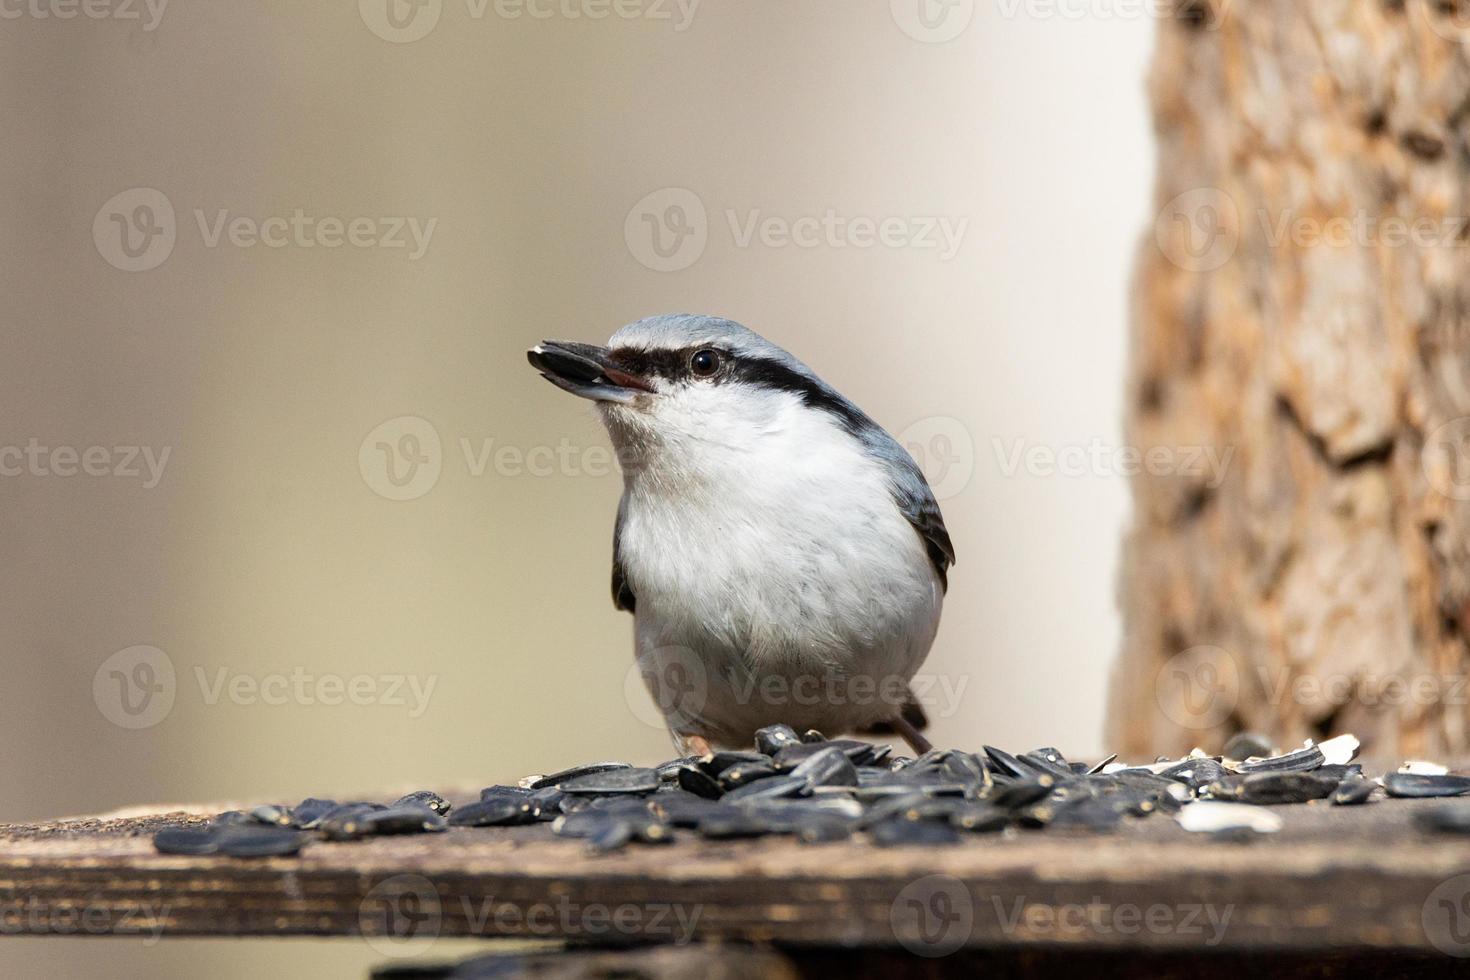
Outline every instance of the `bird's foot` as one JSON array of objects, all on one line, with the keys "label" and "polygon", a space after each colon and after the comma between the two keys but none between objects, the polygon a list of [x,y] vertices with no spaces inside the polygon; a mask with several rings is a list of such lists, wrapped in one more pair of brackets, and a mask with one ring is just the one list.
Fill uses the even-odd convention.
[{"label": "bird's foot", "polygon": [[708,739],[704,736],[679,733],[675,733],[674,737],[681,753],[685,756],[694,756],[703,757],[713,754],[713,749]]}]

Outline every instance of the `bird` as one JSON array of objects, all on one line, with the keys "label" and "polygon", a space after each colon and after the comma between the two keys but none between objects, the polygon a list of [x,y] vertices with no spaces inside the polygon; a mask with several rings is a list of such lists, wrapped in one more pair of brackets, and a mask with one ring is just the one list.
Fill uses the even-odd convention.
[{"label": "bird", "polygon": [[611,588],[615,608],[633,614],[635,660],[679,750],[691,756],[750,745],[756,731],[783,725],[795,732],[898,734],[919,754],[929,749],[923,707],[910,685],[935,640],[955,551],[934,494],[912,456],[882,427],[795,356],[741,324],[714,315],[670,314],[641,319],[617,330],[606,345],[546,340],[527,351],[530,364],[552,385],[594,403],[620,462],[624,482],[613,534]]}]

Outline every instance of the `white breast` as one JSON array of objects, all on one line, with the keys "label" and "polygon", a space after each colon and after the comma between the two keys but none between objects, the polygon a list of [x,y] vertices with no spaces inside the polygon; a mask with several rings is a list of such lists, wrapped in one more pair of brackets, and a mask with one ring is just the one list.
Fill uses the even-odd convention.
[{"label": "white breast", "polygon": [[637,600],[637,636],[640,655],[665,646],[695,651],[709,679],[705,729],[740,731],[781,720],[835,732],[893,717],[892,704],[788,706],[753,705],[726,687],[725,674],[791,679],[834,674],[908,679],[921,664],[937,628],[943,593],[920,536],[894,504],[883,468],[829,414],[807,408],[793,396],[756,431],[692,434],[662,442],[627,479],[620,547],[624,569]]}]

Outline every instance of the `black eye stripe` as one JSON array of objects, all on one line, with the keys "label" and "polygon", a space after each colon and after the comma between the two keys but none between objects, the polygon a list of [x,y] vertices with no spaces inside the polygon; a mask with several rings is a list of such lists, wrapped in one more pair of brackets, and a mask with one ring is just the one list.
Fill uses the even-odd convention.
[{"label": "black eye stripe", "polygon": [[698,348],[690,348],[682,350],[629,348],[618,348],[612,352],[611,359],[619,366],[631,373],[642,376],[655,376],[675,380],[689,376],[688,359]]}]

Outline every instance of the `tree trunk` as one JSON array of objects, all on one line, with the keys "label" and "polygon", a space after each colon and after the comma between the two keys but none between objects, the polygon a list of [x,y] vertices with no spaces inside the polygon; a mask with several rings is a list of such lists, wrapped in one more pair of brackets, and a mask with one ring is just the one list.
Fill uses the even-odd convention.
[{"label": "tree trunk", "polygon": [[1125,619],[1124,647],[1113,681],[1110,737],[1128,758],[1220,746],[1236,730],[1260,731],[1285,744],[1352,730],[1375,758],[1442,756],[1465,751],[1470,587],[1470,206],[1470,4],[1431,0],[1184,0],[1183,17],[1163,23],[1150,86],[1159,137],[1158,220],[1143,245],[1136,286],[1127,415],[1128,445],[1138,448],[1134,523],[1125,541],[1120,597]]}]

